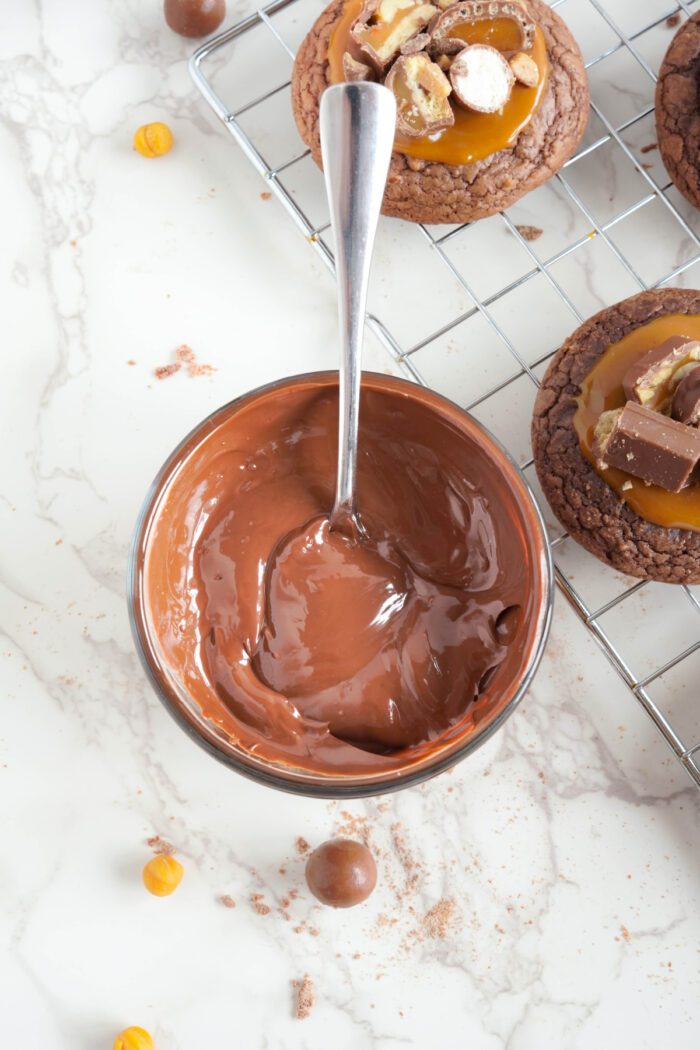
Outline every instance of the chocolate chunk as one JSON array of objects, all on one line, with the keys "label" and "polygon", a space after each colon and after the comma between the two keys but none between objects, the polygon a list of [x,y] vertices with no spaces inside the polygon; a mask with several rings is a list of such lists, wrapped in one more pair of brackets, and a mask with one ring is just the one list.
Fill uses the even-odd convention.
[{"label": "chocolate chunk", "polygon": [[469,41],[464,37],[450,35],[456,30],[458,31],[462,26],[497,19],[510,20],[512,27],[512,47],[503,50],[507,57],[517,53],[531,50],[534,41],[535,25],[521,4],[507,0],[492,0],[485,2],[478,0],[468,0],[465,2],[452,4],[436,16],[430,27],[435,49],[440,53],[458,53]]},{"label": "chocolate chunk", "polygon": [[416,54],[402,56],[393,64],[385,82],[386,87],[393,91],[397,100],[397,130],[408,137],[423,137],[454,124],[454,114],[448,98],[451,92],[450,82],[436,63],[432,62],[428,55],[422,51]]},{"label": "chocolate chunk", "polygon": [[643,356],[628,370],[623,379],[623,388],[627,399],[654,408],[660,406],[668,395],[668,384],[677,368],[692,360],[700,360],[700,343],[683,336],[676,336],[670,338]]},{"label": "chocolate chunk", "polygon": [[675,388],[672,401],[671,412],[672,418],[683,424],[697,427],[700,423],[700,365],[693,366],[686,366],[678,371],[687,371]]},{"label": "chocolate chunk", "polygon": [[368,65],[355,59],[348,51],[343,54],[343,71],[346,81],[350,82],[371,81],[375,79],[375,74],[373,69]]},{"label": "chocolate chunk", "polygon": [[363,53],[379,71],[385,71],[402,48],[414,37],[422,32],[437,12],[437,8],[430,4],[412,0],[371,0],[364,7],[358,19],[352,27],[351,34]]},{"label": "chocolate chunk", "polygon": [[603,413],[596,428],[594,445],[600,470],[611,466],[672,492],[678,492],[686,485],[700,458],[700,432],[637,403],[629,400],[624,408]]},{"label": "chocolate chunk", "polygon": [[425,49],[429,44],[431,39],[430,34],[426,32],[422,32],[413,37],[401,45],[400,51],[402,55],[408,55],[417,53]]},{"label": "chocolate chunk", "polygon": [[512,71],[517,81],[527,87],[531,88],[535,88],[539,82],[540,73],[536,62],[531,56],[522,52],[519,52],[510,59],[509,64]]}]

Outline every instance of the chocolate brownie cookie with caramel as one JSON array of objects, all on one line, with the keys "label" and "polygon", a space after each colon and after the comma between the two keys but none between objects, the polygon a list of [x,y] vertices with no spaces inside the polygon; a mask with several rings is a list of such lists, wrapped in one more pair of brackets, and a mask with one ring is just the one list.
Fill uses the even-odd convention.
[{"label": "chocolate brownie cookie with caramel", "polygon": [[573,153],[586,127],[589,97],[586,75],[579,49],[562,19],[541,0],[434,0],[333,0],[316,22],[298,50],[292,78],[292,103],[299,131],[320,166],[319,98],[328,85],[346,80],[369,79],[385,83],[397,96],[397,131],[383,207],[383,213],[425,223],[464,223],[501,211],[552,176]]},{"label": "chocolate brownie cookie with caramel", "polygon": [[532,444],[539,481],[554,513],[575,540],[603,561],[628,575],[671,583],[700,584],[700,291],[658,289],[644,292],[607,309],[585,322],[553,357],[537,397],[532,424]]},{"label": "chocolate brownie cookie with caramel", "polygon": [[696,207],[700,207],[700,11],[683,24],[676,34],[665,56],[659,74],[656,92],[656,121],[659,149],[666,168],[677,189]]}]

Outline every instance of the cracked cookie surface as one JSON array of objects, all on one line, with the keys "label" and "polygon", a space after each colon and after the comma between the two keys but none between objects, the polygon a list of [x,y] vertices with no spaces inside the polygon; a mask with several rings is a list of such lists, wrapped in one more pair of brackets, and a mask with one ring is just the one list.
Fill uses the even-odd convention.
[{"label": "cracked cookie surface", "polygon": [[[464,223],[493,214],[507,208],[526,193],[553,176],[575,150],[587,123],[589,97],[587,79],[579,49],[565,23],[541,0],[530,0],[527,8],[544,32],[550,66],[547,85],[540,106],[513,146],[475,163],[457,166],[439,162],[421,160],[393,152],[382,212],[416,222],[435,223]],[[320,167],[319,98],[330,82],[327,57],[330,38],[343,10],[345,0],[334,0],[320,16],[302,43],[296,58],[292,79],[292,105],[300,133]]]},{"label": "cracked cookie surface", "polygon": [[655,104],[657,135],[660,152],[668,173],[678,190],[696,207],[700,207],[700,11],[685,22],[675,36],[663,60],[657,83]]},{"label": "cracked cookie surface", "polygon": [[665,314],[700,314],[700,290],[658,289],[641,293],[595,315],[575,331],[554,357],[543,380],[535,405],[532,424],[532,446],[539,481],[552,510],[573,538],[593,554],[616,569],[630,575],[664,582],[692,584],[700,582],[700,533],[674,528],[667,528],[647,522],[634,512],[598,474],[582,454],[573,424],[582,382],[610,345],[619,341],[632,330]]}]

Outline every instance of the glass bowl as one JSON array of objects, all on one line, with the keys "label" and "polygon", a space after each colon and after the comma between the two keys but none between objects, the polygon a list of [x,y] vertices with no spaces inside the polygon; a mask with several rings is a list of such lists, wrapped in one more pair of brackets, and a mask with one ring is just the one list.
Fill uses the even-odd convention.
[{"label": "glass bowl", "polygon": [[[131,546],[128,571],[128,600],[131,624],[137,650],[157,695],[187,734],[214,757],[241,774],[268,786],[312,797],[351,798],[384,793],[417,784],[455,765],[482,745],[512,714],[531,682],[541,658],[549,630],[553,597],[553,574],[550,551],[540,510],[525,478],[502,446],[468,414],[445,398],[408,381],[371,373],[363,373],[363,389],[420,402],[421,409],[438,415],[463,440],[467,478],[469,456],[487,457],[487,469],[496,471],[506,513],[513,528],[513,542],[521,543],[523,567],[529,589],[527,615],[520,617],[512,654],[457,723],[431,741],[427,751],[414,748],[401,752],[394,768],[351,773],[310,771],[287,760],[275,760],[246,749],[216,718],[205,715],[162,647],[151,615],[156,575],[150,568],[153,545],[165,542],[157,529],[173,487],[183,483],[183,467],[196,452],[200,461],[216,443],[217,430],[238,413],[264,412],[271,402],[288,392],[292,397],[337,390],[338,372],[319,372],[290,378],[256,389],[216,410],[183,439],[166,461],[151,486],[137,522]],[[162,600],[162,586],[156,600]]]}]

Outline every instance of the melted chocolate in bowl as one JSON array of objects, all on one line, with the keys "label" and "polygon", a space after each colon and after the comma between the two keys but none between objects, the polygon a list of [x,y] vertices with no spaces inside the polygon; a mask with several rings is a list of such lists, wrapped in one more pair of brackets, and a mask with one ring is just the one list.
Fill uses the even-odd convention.
[{"label": "melted chocolate in bowl", "polygon": [[366,536],[352,537],[328,529],[335,480],[338,400],[336,372],[295,378],[257,391],[221,409],[188,436],[166,464],[150,494],[134,540],[131,581],[134,631],[147,667],[172,712],[216,755],[257,779],[310,794],[365,794],[414,782],[452,764],[496,728],[522,694],[539,659],[549,620],[551,573],[539,512],[518,472],[494,442],[456,406],[413,384],[377,375],[363,376],[357,500]]}]

